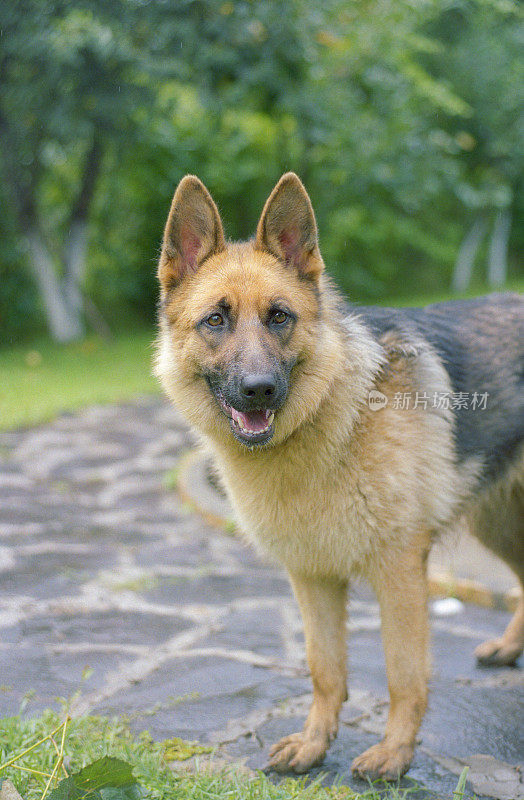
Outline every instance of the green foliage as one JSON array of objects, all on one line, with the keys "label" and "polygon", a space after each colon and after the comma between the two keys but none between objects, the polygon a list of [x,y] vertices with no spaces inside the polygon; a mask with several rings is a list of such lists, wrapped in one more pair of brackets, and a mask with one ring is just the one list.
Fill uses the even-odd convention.
[{"label": "green foliage", "polygon": [[141,794],[134,777],[131,765],[126,762],[114,757],[104,756],[65,778],[48,794],[48,800],[139,800]]},{"label": "green foliage", "polygon": [[33,335],[43,321],[29,266],[26,217],[32,207],[59,270],[89,148],[98,141],[102,163],[89,210],[86,291],[109,322],[133,315],[153,321],[156,295],[155,265],[164,222],[175,185],[185,172],[198,173],[216,198],[231,238],[251,236],[265,198],[282,172],[292,168],[304,178],[317,212],[322,249],[332,274],[355,299],[374,300],[412,291],[424,293],[448,287],[456,254],[472,211],[511,207],[514,212],[509,264],[515,276],[524,247],[523,128],[522,6],[512,0],[424,0],[328,0],[320,5],[309,0],[185,0],[175,3],[141,3],[136,0],[19,1],[0,5],[0,168],[0,200],[7,211],[0,218],[0,325],[8,341]]},{"label": "green foliage", "polygon": [[448,117],[443,123],[463,166],[462,179],[456,187],[461,200],[470,208],[504,207],[512,204],[518,181],[522,176],[524,132],[524,64],[521,56],[524,45],[524,15],[521,7],[512,3],[483,2],[473,4],[463,1],[447,5],[428,28],[444,44],[446,57],[444,61],[430,54],[427,59],[429,70],[454,84],[456,90],[473,111],[464,118]]}]

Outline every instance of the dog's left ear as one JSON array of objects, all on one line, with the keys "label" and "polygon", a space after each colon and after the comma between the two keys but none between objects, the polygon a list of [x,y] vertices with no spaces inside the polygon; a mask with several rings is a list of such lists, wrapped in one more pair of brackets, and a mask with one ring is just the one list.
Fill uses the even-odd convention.
[{"label": "dog's left ear", "polygon": [[290,172],[283,175],[273,190],[265,205],[258,225],[255,245],[256,249],[268,251],[298,271],[301,276],[317,280],[324,267],[318,246],[317,226],[310,199],[301,181],[295,173]]}]

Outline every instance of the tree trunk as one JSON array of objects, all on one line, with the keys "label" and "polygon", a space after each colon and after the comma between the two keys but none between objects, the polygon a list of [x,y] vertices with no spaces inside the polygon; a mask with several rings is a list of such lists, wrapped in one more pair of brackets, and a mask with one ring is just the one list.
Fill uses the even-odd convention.
[{"label": "tree trunk", "polygon": [[[15,156],[16,146],[6,147],[1,160],[2,176],[9,188],[8,193],[21,236],[25,236],[28,242],[30,265],[40,292],[50,334],[56,341],[65,342],[81,338],[84,334],[84,305],[82,293],[88,236],[88,219],[96,184],[100,171],[103,154],[102,144],[96,130],[84,163],[78,192],[72,206],[66,242],[63,247],[61,272],[56,270],[55,260],[49,250],[41,232],[35,198],[39,172],[33,172],[28,179],[20,169],[20,165]],[[0,132],[7,142],[12,142],[11,132],[6,120],[0,115]]]},{"label": "tree trunk", "polygon": [[481,216],[477,216],[462,242],[457,257],[452,282],[452,290],[455,292],[463,292],[468,288],[471,282],[472,274],[476,256],[486,230],[487,224],[486,219]]},{"label": "tree trunk", "polygon": [[93,196],[101,166],[102,157],[103,153],[101,143],[95,130],[92,143],[86,157],[81,178],[79,190],[71,211],[67,238],[64,248],[64,275],[63,284],[65,301],[72,315],[78,319],[83,335],[84,329],[83,319],[84,305],[82,286],[86,269],[86,256],[88,240],[88,218]]},{"label": "tree trunk", "polygon": [[490,241],[488,259],[488,283],[490,287],[499,287],[505,284],[507,277],[507,254],[509,237],[511,226],[511,213],[509,209],[505,208],[497,212]]},{"label": "tree trunk", "polygon": [[61,281],[56,272],[51,255],[43,240],[41,235],[35,227],[28,232],[28,239],[31,256],[31,266],[40,291],[50,332],[54,339],[61,342],[66,342],[80,338],[84,332],[81,315],[69,303]]},{"label": "tree trunk", "polygon": [[70,227],[67,242],[64,249],[65,273],[63,282],[65,300],[72,312],[81,320],[83,312],[82,284],[85,272],[88,231],[86,221],[82,220],[73,222]]}]

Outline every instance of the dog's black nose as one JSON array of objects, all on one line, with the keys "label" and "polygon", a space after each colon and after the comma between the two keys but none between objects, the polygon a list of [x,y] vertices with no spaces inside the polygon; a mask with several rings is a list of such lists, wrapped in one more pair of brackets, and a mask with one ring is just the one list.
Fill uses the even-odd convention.
[{"label": "dog's black nose", "polygon": [[240,390],[242,395],[249,400],[262,406],[267,405],[274,396],[276,391],[276,382],[273,376],[267,373],[254,373],[243,376],[240,382]]}]

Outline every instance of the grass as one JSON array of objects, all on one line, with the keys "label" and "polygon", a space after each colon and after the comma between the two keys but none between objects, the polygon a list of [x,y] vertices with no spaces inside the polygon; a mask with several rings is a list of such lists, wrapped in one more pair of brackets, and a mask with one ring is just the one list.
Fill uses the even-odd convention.
[{"label": "grass", "polygon": [[[261,772],[254,773],[222,767],[215,773],[198,762],[202,748],[186,745],[181,751],[181,759],[195,753],[196,769],[178,769],[185,761],[175,761],[170,767],[166,760],[179,752],[180,743],[153,741],[147,732],[134,736],[124,720],[90,716],[69,720],[62,745],[60,729],[55,740],[48,738],[36,748],[27,750],[61,726],[64,717],[48,709],[40,717],[29,719],[18,716],[0,719],[0,779],[9,777],[25,800],[40,800],[44,797],[48,776],[61,770],[60,778],[67,772],[71,774],[98,759],[108,755],[120,758],[132,765],[135,778],[142,789],[142,797],[148,800],[310,800],[407,800],[414,791],[421,797],[420,788],[415,785],[405,789],[381,783],[371,786],[360,795],[342,784],[325,788],[317,781],[307,784],[307,779],[285,779],[275,785]],[[23,752],[27,753],[12,766],[2,769],[2,765]],[[454,794],[454,800],[463,796],[463,780]],[[59,754],[63,748],[64,766],[60,765]],[[55,781],[49,781],[51,789]]]},{"label": "grass", "polygon": [[137,395],[159,391],[158,381],[150,374],[153,353],[152,344],[155,333],[153,329],[141,329],[120,334],[108,342],[96,337],[90,337],[79,343],[61,345],[42,339],[31,344],[0,350],[0,430],[32,425],[47,421],[63,411],[70,411],[92,404],[126,401]]}]

